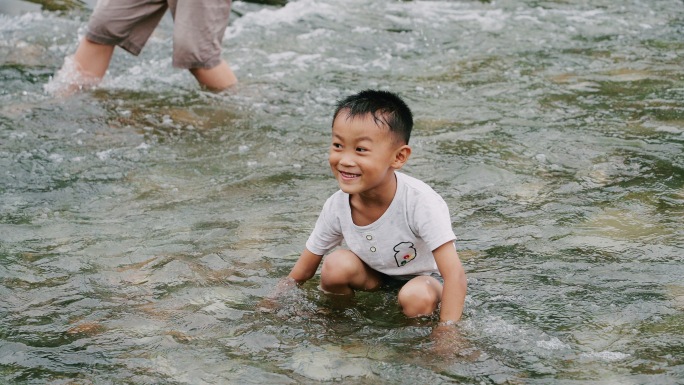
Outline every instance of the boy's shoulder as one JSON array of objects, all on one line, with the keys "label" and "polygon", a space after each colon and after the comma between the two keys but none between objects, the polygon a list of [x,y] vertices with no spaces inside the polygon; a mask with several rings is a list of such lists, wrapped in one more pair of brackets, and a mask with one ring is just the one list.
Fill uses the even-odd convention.
[{"label": "boy's shoulder", "polygon": [[343,209],[345,204],[349,201],[349,195],[340,189],[337,190],[327,198],[324,205],[324,209],[328,209],[337,210]]},{"label": "boy's shoulder", "polygon": [[399,185],[405,186],[407,189],[412,190],[420,194],[424,194],[435,195],[440,196],[432,187],[425,182],[417,178],[397,171],[396,174]]}]

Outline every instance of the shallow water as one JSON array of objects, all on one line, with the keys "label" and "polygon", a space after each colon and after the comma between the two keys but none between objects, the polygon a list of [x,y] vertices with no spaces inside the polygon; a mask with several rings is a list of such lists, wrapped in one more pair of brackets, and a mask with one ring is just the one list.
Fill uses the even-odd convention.
[{"label": "shallow water", "polygon": [[[100,88],[60,101],[45,91],[52,77],[75,47],[94,2],[61,2],[66,11],[13,0],[0,9],[0,380],[9,384],[76,384],[369,383],[588,384],[675,384],[684,382],[684,248],[682,218],[684,211],[684,8],[681,1],[495,1],[291,1],[284,5],[236,1],[223,51],[242,83],[221,96],[201,92],[190,75],[169,65],[171,21],[166,18],[138,59],[118,51]],[[361,293],[351,307],[335,307],[317,290],[318,278],[283,299],[281,307],[269,312],[258,306],[294,263],[325,199],[337,188],[326,164],[330,117],[336,99],[369,87],[391,89],[406,97],[416,116],[412,158],[405,171],[431,184],[449,203],[462,261],[468,274],[469,292],[456,353],[444,353],[430,336],[435,319],[406,320],[397,309],[393,292]]]}]

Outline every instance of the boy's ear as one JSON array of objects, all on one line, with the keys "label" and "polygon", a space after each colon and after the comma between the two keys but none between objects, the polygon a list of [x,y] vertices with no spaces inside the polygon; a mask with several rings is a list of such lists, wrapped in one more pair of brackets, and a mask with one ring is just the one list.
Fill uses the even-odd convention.
[{"label": "boy's ear", "polygon": [[392,167],[397,170],[402,168],[404,164],[408,161],[412,151],[408,145],[403,145],[396,150],[395,151],[395,155],[394,160],[392,163]]}]

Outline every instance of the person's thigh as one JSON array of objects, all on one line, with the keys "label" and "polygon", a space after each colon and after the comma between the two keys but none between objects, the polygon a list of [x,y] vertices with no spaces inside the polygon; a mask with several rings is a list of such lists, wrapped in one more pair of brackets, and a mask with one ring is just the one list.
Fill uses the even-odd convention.
[{"label": "person's thigh", "polygon": [[378,289],[382,282],[382,275],[369,267],[355,254],[348,250],[339,249],[335,251],[324,258],[321,274],[321,288],[325,291],[342,294],[350,294],[354,290],[372,291]]},{"label": "person's thigh", "polygon": [[422,316],[431,314],[436,310],[438,305],[441,300],[442,290],[442,285],[436,278],[429,276],[417,276],[408,281],[399,292],[398,297],[398,301],[405,315],[412,317]]},{"label": "person's thigh", "polygon": [[231,0],[169,0],[169,5],[174,18],[174,43],[173,65],[178,68],[192,69],[197,68],[213,68],[221,63],[221,52],[223,37],[229,21],[231,6]]},{"label": "person's thigh", "polygon": [[138,55],[168,8],[166,0],[99,0],[89,20],[86,38],[95,43],[107,45],[117,45],[133,54]]}]

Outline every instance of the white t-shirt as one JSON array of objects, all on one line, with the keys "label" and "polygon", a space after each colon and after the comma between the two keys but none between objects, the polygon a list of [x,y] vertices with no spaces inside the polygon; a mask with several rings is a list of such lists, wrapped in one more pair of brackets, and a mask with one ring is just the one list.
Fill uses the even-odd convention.
[{"label": "white t-shirt", "polygon": [[359,226],[353,224],[348,194],[340,190],[335,193],[326,201],[312,233],[306,243],[306,249],[317,255],[324,255],[344,241],[349,249],[374,270],[391,276],[424,275],[439,273],[432,251],[442,245],[455,239],[448,208],[444,200],[430,187],[422,181],[399,172],[395,172],[397,179],[397,188],[395,196],[385,213],[371,225]]}]

